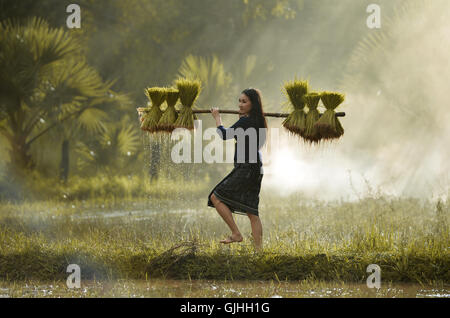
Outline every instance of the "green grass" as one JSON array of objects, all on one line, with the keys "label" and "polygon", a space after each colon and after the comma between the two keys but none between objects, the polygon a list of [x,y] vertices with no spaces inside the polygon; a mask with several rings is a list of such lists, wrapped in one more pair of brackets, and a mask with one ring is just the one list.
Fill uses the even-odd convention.
[{"label": "green grass", "polygon": [[242,244],[222,245],[217,242],[228,234],[227,228],[214,209],[206,207],[207,190],[204,197],[193,197],[191,201],[149,198],[146,202],[121,201],[114,202],[76,201],[64,203],[49,201],[21,204],[3,204],[0,208],[0,278],[6,281],[25,280],[62,280],[67,278],[66,267],[73,262],[81,267],[82,279],[144,279],[149,278],[235,280],[262,280],[293,281],[309,279],[323,281],[364,282],[367,278],[366,267],[370,264],[379,264],[383,282],[412,282],[421,284],[450,283],[449,232],[449,207],[447,203],[436,204],[412,199],[369,198],[353,203],[337,202],[333,203],[313,202],[297,195],[281,198],[267,192],[261,194],[260,212],[264,230],[264,247],[262,252],[256,254],[251,243],[249,222],[245,216],[237,216],[236,220],[245,238]]}]

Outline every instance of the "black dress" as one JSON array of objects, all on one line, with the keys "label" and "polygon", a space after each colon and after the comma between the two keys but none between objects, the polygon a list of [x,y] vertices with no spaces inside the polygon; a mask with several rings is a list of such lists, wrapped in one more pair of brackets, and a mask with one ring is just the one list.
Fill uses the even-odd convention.
[{"label": "black dress", "polygon": [[[259,196],[263,174],[261,155],[259,151],[265,141],[266,129],[260,129],[255,121],[250,117],[242,117],[233,125],[226,130],[222,125],[217,128],[219,134],[224,140],[234,138],[235,142],[234,167],[232,171],[220,182],[213,188],[208,197],[208,207],[214,207],[210,198],[213,193],[219,200],[227,205],[233,213],[245,215],[248,213],[258,216]],[[244,132],[248,132],[247,128],[255,128],[255,135],[247,134],[241,140],[240,133]],[[238,138],[239,142],[244,141],[244,147],[238,147]],[[256,139],[251,137],[256,135]]]}]

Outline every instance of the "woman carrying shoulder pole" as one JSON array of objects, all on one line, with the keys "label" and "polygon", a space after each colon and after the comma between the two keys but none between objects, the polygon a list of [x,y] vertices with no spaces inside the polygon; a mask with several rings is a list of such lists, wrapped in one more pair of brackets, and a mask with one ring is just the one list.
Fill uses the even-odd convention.
[{"label": "woman carrying shoulder pole", "polygon": [[[223,140],[235,138],[234,168],[210,193],[208,197],[208,206],[214,207],[231,230],[231,236],[219,242],[226,244],[243,241],[243,237],[234,220],[232,213],[247,215],[251,224],[254,246],[259,251],[262,247],[262,226],[258,210],[260,189],[263,176],[262,159],[259,149],[265,144],[267,125],[262,105],[261,92],[257,89],[249,88],[242,91],[239,100],[239,109],[240,117],[238,121],[229,128],[223,128],[218,108],[211,108],[212,115],[216,122],[217,130]],[[244,142],[244,147],[239,146]]]}]

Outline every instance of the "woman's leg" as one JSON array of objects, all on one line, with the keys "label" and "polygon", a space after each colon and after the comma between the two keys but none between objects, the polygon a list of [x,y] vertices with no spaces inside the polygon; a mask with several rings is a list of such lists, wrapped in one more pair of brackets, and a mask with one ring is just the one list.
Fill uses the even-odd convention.
[{"label": "woman's leg", "polygon": [[211,196],[211,201],[220,215],[229,227],[232,233],[230,237],[230,238],[221,241],[219,242],[227,244],[229,243],[242,241],[243,238],[233,218],[231,210],[229,209],[227,205],[222,202],[213,194]]},{"label": "woman's leg", "polygon": [[262,248],[262,224],[260,219],[259,216],[250,213],[246,213],[249,218],[251,223],[252,233],[252,234],[254,241],[255,248],[258,250]]}]

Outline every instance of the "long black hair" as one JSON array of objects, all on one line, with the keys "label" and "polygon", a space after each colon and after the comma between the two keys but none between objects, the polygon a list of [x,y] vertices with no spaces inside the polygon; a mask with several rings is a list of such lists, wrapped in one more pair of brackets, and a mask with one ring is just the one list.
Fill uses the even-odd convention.
[{"label": "long black hair", "polygon": [[[252,105],[249,115],[250,119],[255,123],[255,128],[257,128],[258,148],[259,149],[264,145],[266,141],[266,137],[268,129],[266,118],[265,119],[262,103],[261,93],[260,90],[253,88],[247,88],[241,92],[246,95],[250,100]],[[261,132],[260,128],[264,128]]]},{"label": "long black hair", "polygon": [[258,89],[252,88],[248,88],[242,91],[242,93],[246,95],[250,100],[252,105],[249,116],[256,122],[258,128],[268,128],[266,119],[264,115],[263,106],[262,104],[261,93]]}]

